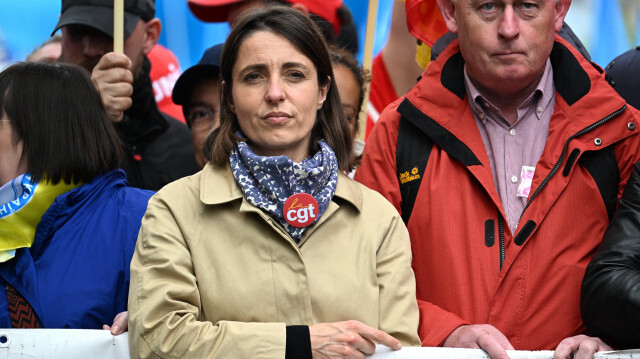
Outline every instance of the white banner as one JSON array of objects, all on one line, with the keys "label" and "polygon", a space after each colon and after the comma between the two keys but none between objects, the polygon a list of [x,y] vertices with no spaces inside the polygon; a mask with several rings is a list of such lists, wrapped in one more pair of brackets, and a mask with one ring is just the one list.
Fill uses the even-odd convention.
[{"label": "white banner", "polygon": [[[109,331],[101,330],[43,329],[0,329],[0,359],[85,359],[89,358],[112,359],[129,359],[128,342],[128,334],[113,337]],[[373,359],[489,359],[488,355],[480,349],[428,348],[406,347],[399,351],[395,351],[383,346],[378,346],[375,354],[368,358]],[[553,351],[506,351],[511,359],[552,359]],[[640,359],[640,350],[629,350],[627,351],[601,352],[595,355],[595,359]]]},{"label": "white banner", "polygon": [[[482,349],[472,349],[429,347],[430,348],[407,347],[398,351],[394,351],[384,346],[378,345],[375,354],[368,357],[372,359],[470,359],[491,359]],[[553,351],[506,351],[511,359],[553,359]],[[629,350],[625,351],[616,351],[595,353],[594,359],[640,359],[640,350]]]},{"label": "white banner", "polygon": [[127,333],[117,336],[113,336],[106,330],[43,329],[0,329],[0,359],[57,359],[61,358],[70,359],[86,359],[90,358],[111,359],[129,359],[128,338]]}]

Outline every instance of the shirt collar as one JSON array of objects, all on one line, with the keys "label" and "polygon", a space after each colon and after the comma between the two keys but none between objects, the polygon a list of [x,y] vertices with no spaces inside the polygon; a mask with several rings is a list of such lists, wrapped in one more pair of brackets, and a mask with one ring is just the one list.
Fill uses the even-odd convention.
[{"label": "shirt collar", "polygon": [[[553,69],[550,60],[547,59],[542,77],[534,90],[531,94],[518,108],[529,106],[536,100],[536,112],[538,120],[540,119],[540,113],[548,106],[555,95],[555,89],[553,81]],[[486,99],[480,92],[470,79],[465,65],[464,70],[464,80],[466,87],[470,105],[473,112],[483,123],[486,123],[488,115],[485,113],[499,114],[500,110]]]}]

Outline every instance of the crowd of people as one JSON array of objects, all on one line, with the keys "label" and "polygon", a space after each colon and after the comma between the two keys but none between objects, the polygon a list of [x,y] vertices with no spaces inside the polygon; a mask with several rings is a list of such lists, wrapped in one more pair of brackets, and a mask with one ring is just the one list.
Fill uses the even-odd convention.
[{"label": "crowd of people", "polygon": [[[640,81],[640,48],[621,55],[604,69],[594,62],[564,20],[572,0],[492,1],[436,0],[444,24],[423,71],[414,58],[426,46],[407,30],[403,1],[395,1],[390,38],[370,71],[363,71],[354,57],[358,47],[352,16],[342,0],[187,0],[192,13],[204,21],[232,24],[225,42],[206,49],[198,63],[179,74],[166,49],[156,47],[162,28],[153,0],[125,0],[124,53],[113,53],[113,2],[109,0],[61,0],[61,14],[51,36],[24,61],[0,71],[0,282],[6,289],[6,301],[0,295],[0,324],[6,328],[66,328],[105,329],[116,335],[128,332],[131,358],[265,357],[270,358],[365,358],[380,344],[397,351],[404,346],[481,348],[493,359],[507,359],[509,350],[555,350],[554,358],[592,358],[597,351],[640,347],[640,290]],[[152,81],[158,75],[175,80],[168,105],[169,89]],[[361,126],[366,126],[366,144],[357,138]],[[369,85],[373,103],[362,104]],[[357,122],[362,111],[368,111],[367,123]]]}]

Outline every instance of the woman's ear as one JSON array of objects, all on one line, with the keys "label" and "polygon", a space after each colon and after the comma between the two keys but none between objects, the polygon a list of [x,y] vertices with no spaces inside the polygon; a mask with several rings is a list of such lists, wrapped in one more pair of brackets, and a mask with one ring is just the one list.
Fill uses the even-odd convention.
[{"label": "woman's ear", "polygon": [[331,83],[331,78],[329,75],[328,78],[327,82],[324,86],[320,86],[319,90],[318,99],[318,103],[317,110],[321,109],[326,99]]},{"label": "woman's ear", "polygon": [[227,85],[225,81],[221,81],[221,92],[222,100],[226,102],[227,106],[234,114],[236,113],[234,104],[233,99],[229,91],[229,95],[227,95],[226,87]]}]

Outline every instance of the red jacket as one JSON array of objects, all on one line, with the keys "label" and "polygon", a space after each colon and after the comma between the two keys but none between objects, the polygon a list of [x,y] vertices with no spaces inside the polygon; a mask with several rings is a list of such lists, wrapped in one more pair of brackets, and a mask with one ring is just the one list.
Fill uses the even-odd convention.
[{"label": "red jacket", "polygon": [[614,178],[609,195],[614,206],[635,163],[640,157],[639,112],[626,105],[604,79],[601,69],[593,66],[557,35],[551,57],[556,89],[556,100],[545,149],[536,167],[528,205],[524,211],[515,234],[511,233],[495,186],[487,153],[468,103],[463,78],[463,60],[456,40],[430,65],[420,81],[405,97],[399,99],[382,114],[367,142],[364,159],[356,174],[356,179],[381,193],[400,210],[401,204],[395,157],[400,110],[407,119],[418,125],[434,142],[408,226],[411,238],[421,320],[419,333],[424,346],[440,346],[459,325],[488,323],[501,330],[517,350],[553,350],[562,339],[584,332],[579,305],[580,287],[585,268],[598,246],[610,219],[603,200],[608,194],[596,185],[606,170],[589,168],[586,163],[597,154],[614,153],[620,176],[619,181]]}]

